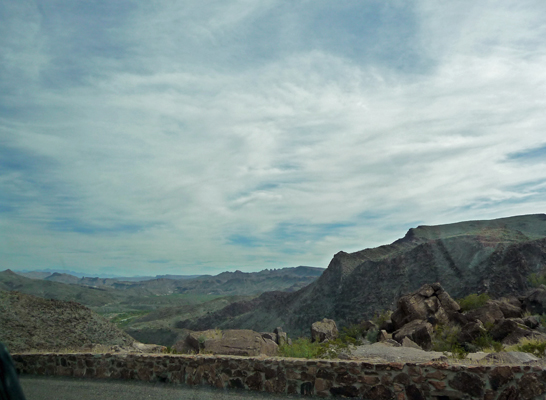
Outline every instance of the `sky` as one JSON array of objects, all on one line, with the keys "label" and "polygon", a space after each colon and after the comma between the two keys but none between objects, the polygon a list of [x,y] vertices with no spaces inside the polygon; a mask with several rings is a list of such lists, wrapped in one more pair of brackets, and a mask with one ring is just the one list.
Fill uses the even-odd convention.
[{"label": "sky", "polygon": [[393,242],[412,227],[546,212],[546,3],[542,0],[488,1],[386,0],[183,0],[117,1],[105,0],[0,0],[0,269],[27,270],[58,268],[98,275],[211,274],[236,270],[249,271],[305,265],[326,268],[335,252],[352,252]]}]

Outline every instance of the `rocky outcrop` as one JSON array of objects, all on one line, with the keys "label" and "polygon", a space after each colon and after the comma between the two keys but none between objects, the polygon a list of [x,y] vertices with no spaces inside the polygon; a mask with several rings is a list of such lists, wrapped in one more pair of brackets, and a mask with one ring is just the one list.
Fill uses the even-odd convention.
[{"label": "rocky outcrop", "polygon": [[338,337],[338,331],[337,326],[334,320],[324,318],[322,321],[318,321],[312,324],[311,329],[311,340],[314,342],[319,342],[319,343],[327,341],[334,340]]},{"label": "rocky outcrop", "polygon": [[[461,344],[470,344],[481,337],[488,336],[504,345],[509,345],[517,343],[524,338],[538,338],[546,340],[546,335],[536,330],[541,324],[536,316],[529,316],[523,319],[519,317],[525,313],[525,305],[531,303],[543,289],[531,291],[528,296],[524,296],[520,299],[510,297],[487,301],[485,305],[462,314],[459,306],[442,287],[439,283],[424,285],[415,292],[401,297],[397,303],[397,308],[391,316],[393,325],[395,330],[392,334],[392,338],[401,344],[407,337],[426,350],[431,350],[437,326],[459,325],[460,329],[457,335],[457,341]],[[385,341],[388,337],[388,331],[383,331],[382,337]]]},{"label": "rocky outcrop", "polygon": [[207,330],[209,331],[195,332],[190,333],[185,340],[185,344],[181,343],[175,344],[175,349],[184,349],[188,348],[195,353],[246,356],[256,356],[262,354],[272,356],[276,354],[279,346],[272,340],[264,337],[260,333],[249,330],[227,330],[223,331],[217,330]]},{"label": "rocky outcrop", "polygon": [[453,314],[458,313],[460,309],[458,303],[454,301],[438,282],[433,284],[425,284],[415,292],[401,297],[397,303],[397,308],[391,317],[395,329],[399,329],[413,320],[426,321],[432,324],[440,323],[444,324],[455,318]]}]

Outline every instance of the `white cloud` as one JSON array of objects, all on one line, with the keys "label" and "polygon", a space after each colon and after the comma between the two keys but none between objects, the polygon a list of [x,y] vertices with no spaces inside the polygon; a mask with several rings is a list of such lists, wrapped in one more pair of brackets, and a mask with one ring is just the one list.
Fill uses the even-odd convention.
[{"label": "white cloud", "polygon": [[[67,266],[84,270],[113,266],[123,273],[146,273],[152,259],[173,260],[160,268],[179,268],[179,272],[194,273],[191,264],[219,268],[257,268],[303,264],[325,266],[332,254],[340,250],[353,251],[394,240],[416,223],[432,224],[544,211],[545,202],[538,199],[546,181],[543,164],[509,159],[511,154],[544,146],[546,70],[546,45],[542,44],[544,7],[531,2],[469,3],[467,7],[420,2],[415,17],[418,22],[414,44],[427,64],[421,71],[383,67],[385,60],[350,58],[341,53],[302,45],[297,14],[279,11],[279,3],[238,2],[212,3],[206,8],[193,3],[160,2],[130,14],[117,31],[133,47],[116,62],[98,57],[92,65],[101,72],[86,75],[80,83],[54,88],[40,85],[32,98],[16,97],[20,115],[0,114],[0,140],[51,162],[36,161],[36,169],[5,173],[0,184],[25,200],[16,204],[20,212],[0,214],[3,225],[14,232],[9,247],[0,247],[15,268],[40,260],[53,267],[61,256]],[[272,45],[285,50],[270,59],[242,51],[237,37],[249,42],[255,21],[269,14],[292,20],[291,30],[279,33]],[[30,259],[21,255],[29,243],[34,250]],[[53,67],[40,61],[32,71]],[[34,38],[25,49],[34,49]]]}]

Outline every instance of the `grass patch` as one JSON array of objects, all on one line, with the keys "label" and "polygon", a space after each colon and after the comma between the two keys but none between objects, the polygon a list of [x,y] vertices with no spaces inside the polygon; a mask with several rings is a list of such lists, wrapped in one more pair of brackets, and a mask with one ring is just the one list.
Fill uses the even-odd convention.
[{"label": "grass patch", "polygon": [[546,275],[543,273],[533,273],[529,275],[528,279],[528,283],[533,287],[538,287],[541,285],[546,285]]},{"label": "grass patch", "polygon": [[438,324],[435,328],[432,344],[432,350],[434,351],[446,353],[452,353],[453,357],[460,359],[465,358],[467,353],[463,347],[459,343],[457,339],[461,329],[458,325],[452,324]]},{"label": "grass patch", "polygon": [[391,316],[393,312],[390,310],[386,310],[382,312],[378,312],[372,320],[379,328],[382,324],[391,319]]},{"label": "grass patch", "polygon": [[124,328],[128,326],[133,320],[143,316],[151,312],[147,310],[141,310],[139,311],[131,311],[109,314],[111,315],[104,314],[105,318],[109,319],[109,321],[113,323],[120,328]]},{"label": "grass patch", "polygon": [[[347,350],[351,346],[359,345],[363,342],[359,339],[349,336],[345,333],[340,335],[340,337],[332,341],[320,343],[316,342],[312,342],[309,338],[302,337],[293,341],[291,345],[287,344],[281,345],[279,348],[279,356],[284,357],[316,359],[326,359],[337,358],[342,351]],[[348,331],[354,333],[355,331],[351,329]]]},{"label": "grass patch", "polygon": [[523,338],[515,345],[511,346],[506,349],[509,351],[517,351],[529,353],[534,355],[537,357],[541,358],[545,357],[546,347],[546,341],[541,340],[532,338]]},{"label": "grass patch", "polygon": [[490,300],[490,296],[486,293],[479,294],[481,295],[475,294],[471,294],[463,298],[458,300],[462,312],[473,310],[479,308],[483,306]]}]

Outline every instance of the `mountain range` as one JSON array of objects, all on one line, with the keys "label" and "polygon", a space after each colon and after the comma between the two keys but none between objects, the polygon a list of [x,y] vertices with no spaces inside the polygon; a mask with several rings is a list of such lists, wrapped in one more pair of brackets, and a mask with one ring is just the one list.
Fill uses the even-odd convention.
[{"label": "mountain range", "polygon": [[546,265],[546,214],[536,214],[489,220],[471,221],[435,226],[420,226],[410,229],[404,237],[391,244],[352,253],[339,252],[332,259],[327,269],[316,281],[296,292],[267,292],[254,299],[233,303],[220,310],[195,319],[180,320],[175,326],[180,329],[202,330],[212,328],[244,328],[271,332],[276,326],[281,326],[293,336],[308,334],[308,329],[313,322],[326,318],[334,319],[341,326],[369,318],[379,311],[393,307],[400,296],[416,290],[425,283],[438,282],[456,299],[470,294],[487,292],[493,297],[522,294],[529,287],[528,278],[531,273],[543,273]]}]

